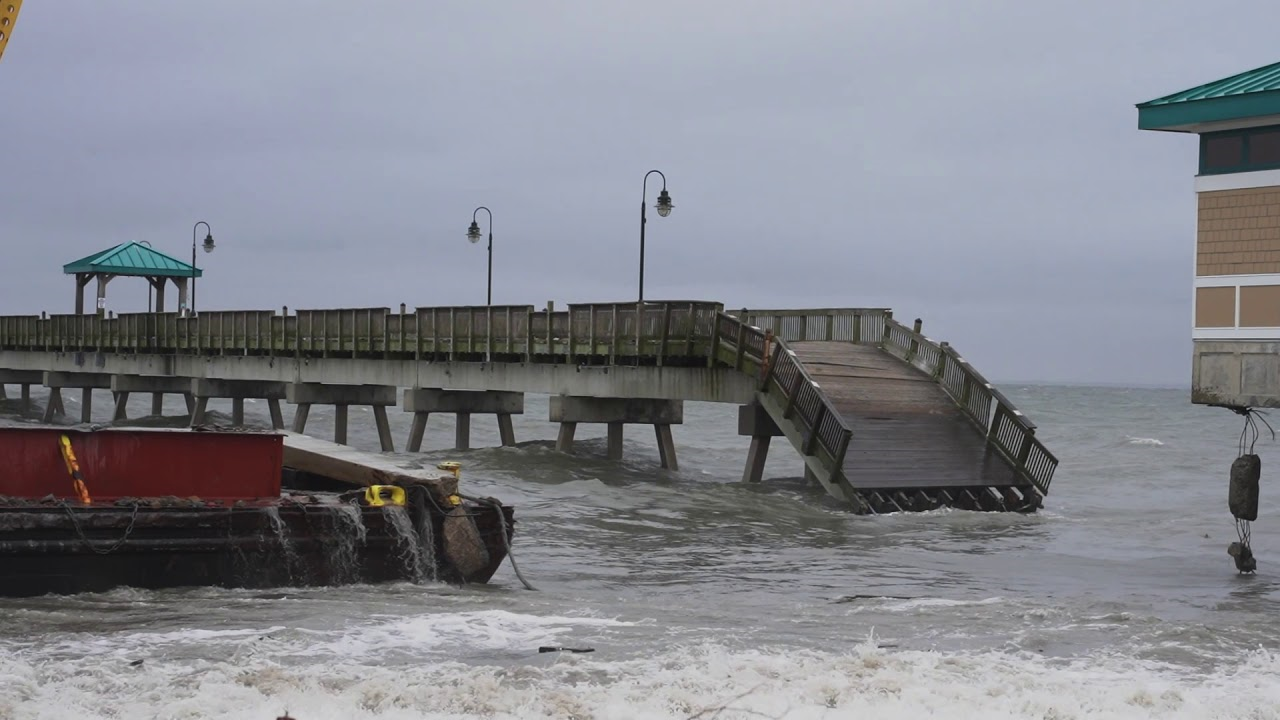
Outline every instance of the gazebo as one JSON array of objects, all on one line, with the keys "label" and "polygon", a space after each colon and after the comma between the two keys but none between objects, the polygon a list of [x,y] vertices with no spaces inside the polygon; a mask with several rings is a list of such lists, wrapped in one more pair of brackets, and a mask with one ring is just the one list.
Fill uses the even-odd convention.
[{"label": "gazebo", "polygon": [[155,312],[164,312],[164,291],[167,281],[171,279],[178,288],[178,308],[180,312],[187,308],[188,279],[193,279],[202,275],[201,270],[138,242],[127,242],[64,265],[63,274],[74,275],[76,282],[76,314],[84,314],[84,290],[91,280],[97,279],[97,298],[96,313],[100,315],[105,312],[106,285],[115,277],[126,276],[145,278],[156,291]]}]

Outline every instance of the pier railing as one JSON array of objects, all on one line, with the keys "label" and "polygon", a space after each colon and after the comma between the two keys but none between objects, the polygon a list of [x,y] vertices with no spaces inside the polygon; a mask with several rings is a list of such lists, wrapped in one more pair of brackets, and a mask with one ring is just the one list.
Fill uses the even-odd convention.
[{"label": "pier railing", "polygon": [[421,359],[454,360],[497,356],[528,361],[588,362],[604,358],[641,358],[652,364],[693,358],[705,361],[712,356],[716,319],[724,306],[703,300],[671,302],[572,304],[565,311],[539,310],[527,305],[431,307],[311,309],[272,311],[205,311],[191,318],[172,313],[138,313],[103,316],[93,315],[0,316],[0,349],[69,352],[160,353],[210,355],[270,355],[320,357],[411,357]]},{"label": "pier railing", "polygon": [[883,336],[885,319],[892,316],[888,308],[845,308],[841,309],[766,310],[751,310],[729,311],[733,315],[749,325],[767,331],[785,342],[812,341],[840,341],[857,343],[876,342]]},{"label": "pier railing", "polygon": [[759,378],[760,386],[805,433],[803,452],[820,455],[832,467],[841,467],[852,435],[850,428],[788,348],[787,343],[806,341],[842,341],[877,345],[932,377],[1005,459],[1029,482],[1046,494],[1058,461],[1035,436],[1036,426],[949,345],[936,342],[896,321],[887,308],[725,311],[720,303],[697,301],[580,304],[537,310],[530,305],[321,309],[205,312],[190,318],[171,313],[0,316],[0,350],[193,355],[262,355],[287,357],[390,358],[436,361],[506,361],[582,364],[630,363],[654,365],[711,366],[718,362]]},{"label": "pier railing", "polygon": [[758,376],[761,390],[772,397],[783,410],[783,416],[795,422],[804,435],[802,452],[820,455],[824,465],[838,470],[843,467],[843,461],[852,437],[852,432],[839,412],[786,346],[786,342],[773,334],[744,322],[732,315],[721,313],[717,325],[717,339],[721,349],[719,360],[741,371]]},{"label": "pier railing", "polygon": [[935,380],[979,430],[985,433],[991,446],[1007,460],[1018,473],[1047,495],[1058,461],[1035,436],[1036,425],[946,342],[938,343],[893,318],[891,310],[880,308],[849,308],[845,309],[766,310],[741,310],[732,315],[760,334],[767,332],[784,342],[833,340],[875,345],[926,373]]}]

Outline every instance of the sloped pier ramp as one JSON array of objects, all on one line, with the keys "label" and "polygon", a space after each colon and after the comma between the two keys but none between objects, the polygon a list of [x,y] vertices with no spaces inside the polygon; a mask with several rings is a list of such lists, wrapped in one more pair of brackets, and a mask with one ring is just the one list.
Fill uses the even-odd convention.
[{"label": "sloped pier ramp", "polygon": [[948,506],[979,510],[1033,511],[1041,506],[1058,461],[1035,437],[1035,426],[946,343],[935,343],[914,328],[906,328],[881,308],[806,311],[745,311],[721,322],[722,353],[742,371],[759,375],[758,407],[774,423],[749,423],[744,432],[754,435],[745,478],[757,479],[768,445],[759,441],[771,434],[786,436],[805,458],[807,474],[862,512],[918,511]]}]

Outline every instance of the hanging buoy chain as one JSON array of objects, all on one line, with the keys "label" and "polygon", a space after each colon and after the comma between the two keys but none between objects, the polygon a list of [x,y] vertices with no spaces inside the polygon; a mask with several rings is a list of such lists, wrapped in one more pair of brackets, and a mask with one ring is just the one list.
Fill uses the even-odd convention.
[{"label": "hanging buoy chain", "polygon": [[1245,418],[1238,444],[1238,455],[1231,465],[1229,483],[1228,508],[1235,518],[1238,540],[1229,545],[1228,554],[1232,557],[1239,573],[1252,573],[1256,571],[1257,564],[1251,548],[1251,522],[1256,520],[1258,515],[1261,460],[1255,452],[1256,443],[1260,435],[1256,420],[1261,420],[1275,440],[1275,431],[1259,411],[1252,408],[1235,406],[1224,406]]}]

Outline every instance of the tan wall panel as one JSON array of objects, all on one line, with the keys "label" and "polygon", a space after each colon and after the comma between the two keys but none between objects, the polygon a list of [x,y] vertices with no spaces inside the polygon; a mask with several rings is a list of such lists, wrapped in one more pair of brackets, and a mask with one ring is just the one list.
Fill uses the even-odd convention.
[{"label": "tan wall panel", "polygon": [[1280,186],[1198,193],[1197,276],[1280,273]]},{"label": "tan wall panel", "polygon": [[1240,291],[1240,327],[1280,327],[1280,285],[1268,286],[1241,286]]},{"label": "tan wall panel", "polygon": [[1207,288],[1196,288],[1195,327],[1200,328],[1229,327],[1235,327],[1235,287],[1205,287]]}]

